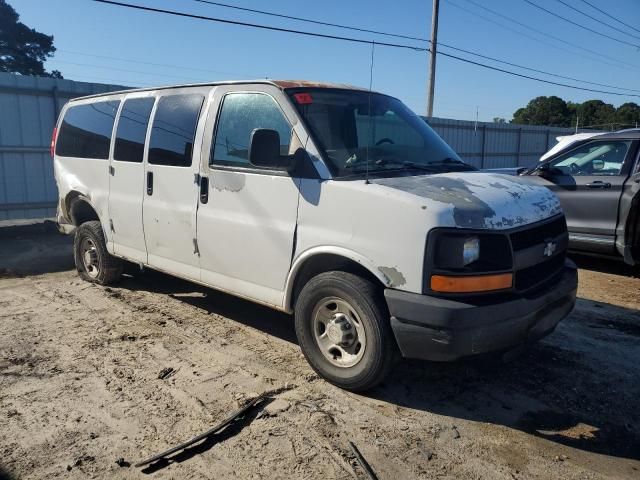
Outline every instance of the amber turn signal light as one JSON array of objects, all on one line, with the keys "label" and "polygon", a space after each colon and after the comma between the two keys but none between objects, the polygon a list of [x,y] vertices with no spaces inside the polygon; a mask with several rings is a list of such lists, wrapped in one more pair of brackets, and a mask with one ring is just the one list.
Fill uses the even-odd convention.
[{"label": "amber turn signal light", "polygon": [[461,293],[482,292],[512,288],[513,274],[509,273],[503,274],[488,275],[472,276],[454,276],[432,275],[430,285],[432,291],[447,293]]}]

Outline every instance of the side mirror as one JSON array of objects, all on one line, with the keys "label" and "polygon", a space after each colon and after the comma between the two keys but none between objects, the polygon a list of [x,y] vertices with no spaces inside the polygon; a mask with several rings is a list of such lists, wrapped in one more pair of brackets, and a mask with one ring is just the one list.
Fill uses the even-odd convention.
[{"label": "side mirror", "polygon": [[537,167],[535,169],[531,174],[536,175],[543,177],[550,177],[555,175],[562,174],[562,171],[555,167],[553,167],[548,163],[543,163]]},{"label": "side mirror", "polygon": [[550,169],[550,165],[547,163],[543,163],[536,168],[536,171],[539,176],[544,176],[549,174]]},{"label": "side mirror", "polygon": [[253,130],[251,134],[248,155],[251,164],[258,167],[291,170],[293,166],[293,156],[282,156],[280,153],[280,139],[279,134],[276,130],[258,128]]},{"label": "side mirror", "polygon": [[605,166],[605,161],[601,159],[594,159],[592,162],[592,168],[594,171],[603,170],[604,170]]}]

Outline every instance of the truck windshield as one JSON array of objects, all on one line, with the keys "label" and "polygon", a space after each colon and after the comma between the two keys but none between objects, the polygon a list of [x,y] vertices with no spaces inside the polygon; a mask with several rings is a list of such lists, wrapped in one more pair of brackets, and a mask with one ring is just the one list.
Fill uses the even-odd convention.
[{"label": "truck windshield", "polygon": [[298,111],[312,132],[335,176],[348,176],[361,174],[367,171],[372,174],[379,174],[413,170],[437,173],[452,171],[475,170],[472,166],[462,162],[458,155],[435,133],[428,124],[397,99],[379,94],[353,90],[306,88],[287,90]]}]

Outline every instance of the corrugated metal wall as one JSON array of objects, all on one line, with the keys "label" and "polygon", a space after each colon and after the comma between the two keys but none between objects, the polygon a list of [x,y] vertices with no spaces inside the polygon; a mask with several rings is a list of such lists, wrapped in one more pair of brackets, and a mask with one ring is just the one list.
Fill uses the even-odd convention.
[{"label": "corrugated metal wall", "polygon": [[61,107],[71,98],[86,95],[122,89],[122,86],[87,83],[39,77],[28,77],[4,73],[0,73],[0,221],[7,220],[45,218],[54,216],[57,199],[57,194],[49,148],[52,130]]},{"label": "corrugated metal wall", "polygon": [[439,134],[465,161],[479,168],[497,168],[533,165],[539,160],[540,156],[556,144],[556,137],[575,133],[572,129],[566,128],[489,123],[437,118],[433,118],[428,122]]},{"label": "corrugated metal wall", "polygon": [[[54,217],[57,195],[49,149],[52,129],[60,109],[70,98],[122,89],[127,87],[36,77],[29,77],[0,73],[0,221]],[[464,160],[480,168],[495,168],[535,164],[539,157],[556,143],[555,137],[572,133],[571,129],[487,123],[437,118],[433,118],[429,123],[461,156]]]}]

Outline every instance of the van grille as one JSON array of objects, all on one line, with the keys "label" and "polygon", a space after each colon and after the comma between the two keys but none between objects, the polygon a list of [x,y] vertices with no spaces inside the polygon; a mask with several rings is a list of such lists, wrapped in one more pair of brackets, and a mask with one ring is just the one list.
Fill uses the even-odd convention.
[{"label": "van grille", "polygon": [[518,291],[526,291],[548,280],[556,275],[562,270],[565,261],[565,257],[563,254],[559,254],[549,260],[518,271],[515,274],[515,289]]},{"label": "van grille", "polygon": [[[565,217],[560,216],[549,221],[511,233],[510,235],[515,265],[525,263],[521,267],[517,267],[514,273],[514,286],[516,291],[523,292],[532,290],[541,285],[545,285],[562,271],[564,265],[568,243],[568,236]],[[555,244],[555,251],[551,252],[547,248],[549,243]]]},{"label": "van grille", "polygon": [[518,231],[511,234],[511,241],[513,250],[516,251],[520,250],[539,244],[543,243],[546,239],[559,236],[567,232],[567,228],[565,218],[564,216],[560,216],[550,222],[544,223],[533,228]]}]

